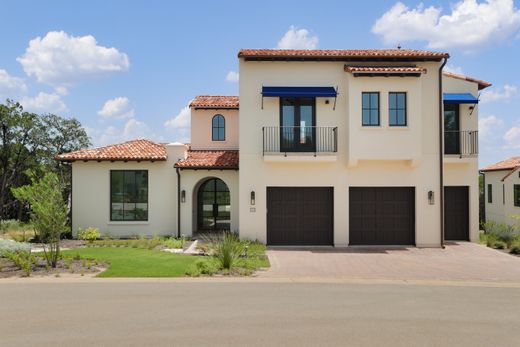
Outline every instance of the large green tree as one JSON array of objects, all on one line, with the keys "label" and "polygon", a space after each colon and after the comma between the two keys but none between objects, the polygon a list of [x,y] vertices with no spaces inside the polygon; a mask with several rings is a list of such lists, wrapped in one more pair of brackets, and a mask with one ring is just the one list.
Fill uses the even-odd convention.
[{"label": "large green tree", "polygon": [[6,104],[0,104],[0,222],[7,218],[20,218],[25,211],[22,205],[18,203],[12,194],[10,188],[18,187],[31,182],[26,173],[29,169],[38,177],[42,177],[47,171],[55,172],[59,178],[63,188],[64,199],[70,199],[71,169],[70,164],[55,161],[54,158],[57,154],[81,149],[90,146],[90,141],[88,136],[78,120],[73,118],[66,118],[51,114],[40,115],[24,111],[22,105],[7,99]]}]

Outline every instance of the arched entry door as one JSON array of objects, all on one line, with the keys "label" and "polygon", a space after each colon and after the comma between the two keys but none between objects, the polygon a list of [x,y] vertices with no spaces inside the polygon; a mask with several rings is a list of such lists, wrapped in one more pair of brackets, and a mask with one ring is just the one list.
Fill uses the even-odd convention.
[{"label": "arched entry door", "polygon": [[231,209],[230,202],[230,194],[227,186],[221,179],[213,178],[204,182],[200,187],[198,191],[198,230],[230,230],[230,213]]}]

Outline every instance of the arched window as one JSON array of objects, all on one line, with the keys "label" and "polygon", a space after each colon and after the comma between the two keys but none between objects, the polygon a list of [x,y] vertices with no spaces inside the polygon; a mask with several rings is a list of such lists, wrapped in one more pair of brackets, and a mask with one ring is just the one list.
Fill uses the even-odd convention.
[{"label": "arched window", "polygon": [[212,122],[212,140],[215,141],[225,141],[225,119],[223,115],[218,114],[213,117]]}]

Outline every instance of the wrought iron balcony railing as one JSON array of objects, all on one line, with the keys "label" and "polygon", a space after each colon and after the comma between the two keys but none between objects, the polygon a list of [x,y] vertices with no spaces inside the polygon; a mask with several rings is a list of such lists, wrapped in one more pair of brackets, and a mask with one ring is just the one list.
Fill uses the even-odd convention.
[{"label": "wrought iron balcony railing", "polygon": [[446,130],[444,133],[444,154],[466,156],[473,156],[478,154],[478,131],[452,131]]},{"label": "wrought iron balcony railing", "polygon": [[310,153],[326,153],[337,152],[337,127],[299,126],[268,126],[262,128],[263,138],[263,153],[287,153],[291,152]]}]

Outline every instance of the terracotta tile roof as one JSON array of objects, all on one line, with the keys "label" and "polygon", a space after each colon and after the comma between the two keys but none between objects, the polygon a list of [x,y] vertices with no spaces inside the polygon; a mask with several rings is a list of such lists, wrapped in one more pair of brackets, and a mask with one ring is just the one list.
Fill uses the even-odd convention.
[{"label": "terracotta tile roof", "polygon": [[262,58],[266,59],[273,58],[297,58],[302,59],[307,58],[322,59],[326,60],[335,59],[339,60],[344,59],[375,58],[385,58],[430,59],[439,60],[443,58],[448,58],[450,54],[443,52],[437,52],[408,49],[358,49],[338,50],[334,49],[330,50],[305,50],[283,49],[241,49],[238,54],[238,57],[249,58]]},{"label": "terracotta tile roof", "polygon": [[239,96],[219,96],[201,95],[197,97],[190,103],[189,107],[197,109],[239,109]]},{"label": "terracotta tile roof", "polygon": [[486,88],[492,86],[492,84],[486,81],[459,74],[454,73],[446,71],[443,71],[443,75],[445,76],[454,78],[471,82],[479,84],[478,85],[478,89],[481,90]]},{"label": "terracotta tile roof", "polygon": [[513,157],[487,166],[481,169],[480,171],[490,171],[509,170],[513,170],[520,166],[520,156],[518,157]]},{"label": "terracotta tile roof", "polygon": [[361,73],[368,74],[372,73],[379,74],[377,73],[388,74],[418,74],[427,72],[425,68],[415,67],[410,67],[388,66],[351,66],[345,65],[344,71],[352,73]]},{"label": "terracotta tile roof", "polygon": [[238,150],[189,150],[186,159],[178,161],[175,165],[175,167],[190,169],[239,169],[239,154]]},{"label": "terracotta tile roof", "polygon": [[140,139],[98,148],[86,149],[57,155],[55,159],[59,161],[91,160],[112,161],[163,161],[167,159],[167,155],[165,146],[148,140]]}]

